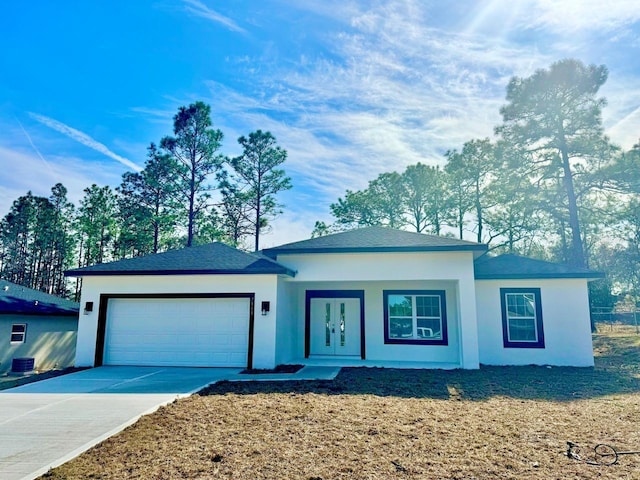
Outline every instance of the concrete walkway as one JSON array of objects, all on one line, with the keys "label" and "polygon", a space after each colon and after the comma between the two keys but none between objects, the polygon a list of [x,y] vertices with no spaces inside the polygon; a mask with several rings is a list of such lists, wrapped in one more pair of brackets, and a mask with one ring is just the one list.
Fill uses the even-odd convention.
[{"label": "concrete walkway", "polygon": [[18,387],[0,392],[0,480],[24,480],[36,478],[54,467],[62,464],[134,423],[142,415],[153,412],[160,406],[189,395],[212,383],[222,380],[298,380],[333,379],[340,369],[333,367],[307,367],[294,374],[281,374],[239,375],[240,369],[217,368],[99,367]]},{"label": "concrete walkway", "polygon": [[342,367],[328,366],[306,366],[294,373],[272,373],[250,374],[235,374],[225,378],[230,381],[295,381],[302,380],[306,381],[319,380],[332,380],[337,376]]}]

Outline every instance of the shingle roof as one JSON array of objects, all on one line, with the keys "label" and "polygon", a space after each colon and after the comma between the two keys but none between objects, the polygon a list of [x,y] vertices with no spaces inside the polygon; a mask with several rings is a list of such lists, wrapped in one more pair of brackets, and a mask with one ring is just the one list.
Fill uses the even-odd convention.
[{"label": "shingle roof", "polygon": [[76,315],[79,310],[79,303],[42,292],[9,282],[5,280],[0,280],[0,314],[27,314],[32,315],[36,314],[49,315]]},{"label": "shingle roof", "polygon": [[293,271],[260,254],[243,252],[232,247],[217,242],[204,245],[191,247],[138,257],[66,271],[64,275],[74,277],[114,275],[171,275],[194,274],[282,274],[295,276]]},{"label": "shingle roof", "polygon": [[430,251],[475,251],[482,252],[486,251],[487,246],[483,244],[450,238],[405,231],[382,227],[367,227],[287,244],[263,250],[263,253],[273,258],[281,254],[312,253],[347,253],[370,252],[407,252]]},{"label": "shingle roof", "polygon": [[511,254],[506,254],[493,257],[485,255],[477,259],[474,264],[475,268],[475,279],[525,279],[578,278],[594,279],[604,277],[603,273],[581,268],[571,267],[567,265],[534,259]]}]

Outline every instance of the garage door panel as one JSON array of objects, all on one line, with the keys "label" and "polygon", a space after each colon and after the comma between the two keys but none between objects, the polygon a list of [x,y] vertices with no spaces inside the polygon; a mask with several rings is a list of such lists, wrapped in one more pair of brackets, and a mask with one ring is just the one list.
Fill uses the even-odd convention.
[{"label": "garage door panel", "polygon": [[237,346],[241,345],[248,344],[248,335],[232,335],[231,338],[231,342],[232,344]]},{"label": "garage door panel", "polygon": [[190,366],[235,366],[242,367],[247,366],[249,318],[249,298],[171,298],[155,299],[129,298],[125,299],[113,298],[108,301],[105,336],[104,364],[111,365]]}]

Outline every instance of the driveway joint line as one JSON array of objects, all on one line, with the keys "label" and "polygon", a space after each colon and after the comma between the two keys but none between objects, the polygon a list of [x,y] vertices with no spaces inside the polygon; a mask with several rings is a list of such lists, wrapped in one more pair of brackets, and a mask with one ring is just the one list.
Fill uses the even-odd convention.
[{"label": "driveway joint line", "polygon": [[145,378],[164,372],[167,369],[162,369],[150,373],[122,381],[112,385],[106,388],[107,390],[116,387],[132,382]]},{"label": "driveway joint line", "polygon": [[[69,396],[53,403],[48,403],[39,407],[30,410],[19,415],[15,417],[10,418],[1,423],[0,422],[0,426],[7,424],[14,421],[38,411],[45,410],[52,407],[68,401],[79,397],[79,395],[72,395],[74,396]],[[27,393],[29,394],[23,394],[22,395],[41,395],[39,394]],[[13,395],[17,394],[12,394]]]}]

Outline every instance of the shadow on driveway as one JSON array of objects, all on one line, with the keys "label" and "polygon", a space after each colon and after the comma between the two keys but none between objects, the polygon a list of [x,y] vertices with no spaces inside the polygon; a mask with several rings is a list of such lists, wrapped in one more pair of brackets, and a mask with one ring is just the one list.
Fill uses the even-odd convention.
[{"label": "shadow on driveway", "polygon": [[236,368],[192,368],[170,367],[101,367],[85,370],[75,373],[32,383],[3,391],[2,394],[106,394],[110,393],[117,394],[187,394],[211,383],[238,373],[242,369]]}]

